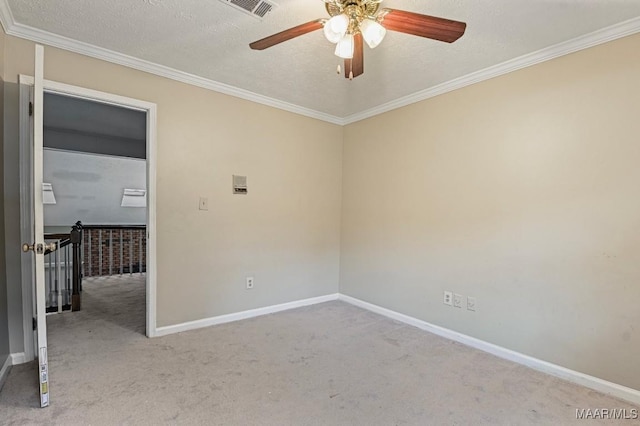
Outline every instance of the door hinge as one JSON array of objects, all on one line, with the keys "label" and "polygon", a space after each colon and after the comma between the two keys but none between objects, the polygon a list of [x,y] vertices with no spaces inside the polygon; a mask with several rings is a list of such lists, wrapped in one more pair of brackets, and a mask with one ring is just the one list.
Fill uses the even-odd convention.
[{"label": "door hinge", "polygon": [[32,318],[32,329],[34,332],[37,328],[37,320],[34,316],[34,318]]},{"label": "door hinge", "polygon": [[32,116],[33,114],[33,103],[31,102],[29,102],[29,116]]}]

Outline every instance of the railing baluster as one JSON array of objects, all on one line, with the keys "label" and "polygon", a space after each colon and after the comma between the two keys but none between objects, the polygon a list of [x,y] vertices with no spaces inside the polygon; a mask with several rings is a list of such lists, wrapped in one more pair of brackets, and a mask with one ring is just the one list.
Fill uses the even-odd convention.
[{"label": "railing baluster", "polygon": [[132,275],[133,273],[133,231],[131,228],[129,231],[129,274]]},{"label": "railing baluster", "polygon": [[[79,244],[78,251],[78,260],[82,266],[82,262],[83,239],[83,229],[80,225],[79,230],[80,235],[78,239]],[[82,292],[83,288],[83,280],[84,276],[82,272],[82,268],[80,267],[78,268],[79,282],[79,291]]]},{"label": "railing baluster", "polygon": [[102,276],[102,230],[98,230],[99,236],[99,248],[98,252],[99,268],[99,276]]},{"label": "railing baluster", "polygon": [[121,228],[119,231],[119,251],[120,255],[119,264],[119,274],[122,275],[123,273],[123,231]]},{"label": "railing baluster", "polygon": [[109,266],[108,270],[109,274],[107,275],[111,276],[112,274],[113,260],[113,232],[110,228],[109,233]]},{"label": "railing baluster", "polygon": [[85,272],[84,255],[85,257],[84,248],[84,235],[81,230],[81,244],[80,249],[81,247],[80,254],[80,270],[81,276],[85,276]]},{"label": "railing baluster", "polygon": [[48,301],[47,306],[48,307],[54,306],[53,305],[53,300],[52,296],[54,281],[53,283],[52,264],[52,258],[50,253],[46,256],[48,256],[48,278],[49,276],[48,285],[48,291],[46,292]]},{"label": "railing baluster", "polygon": [[57,308],[58,313],[62,313],[62,292],[61,267],[62,261],[61,250],[59,249],[61,240],[57,240],[56,243],[55,259],[56,267],[56,278],[57,300]]},{"label": "railing baluster", "polygon": [[91,230],[87,229],[87,243],[88,271],[88,276],[92,276],[92,252],[91,254],[92,246],[92,241]]},{"label": "railing baluster", "polygon": [[69,302],[70,294],[70,273],[69,275],[70,260],[69,251],[70,247],[68,244],[65,248],[65,290],[64,305],[70,305],[70,300]]},{"label": "railing baluster", "polygon": [[81,236],[81,232],[78,226],[73,226],[70,236],[70,241],[72,245],[73,270],[72,271],[73,279],[72,290],[71,311],[79,311],[81,308],[81,296],[80,292],[81,286],[80,260]]}]

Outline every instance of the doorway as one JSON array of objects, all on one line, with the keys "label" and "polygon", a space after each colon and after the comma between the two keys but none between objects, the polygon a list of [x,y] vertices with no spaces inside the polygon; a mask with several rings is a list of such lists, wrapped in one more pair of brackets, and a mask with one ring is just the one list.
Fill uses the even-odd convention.
[{"label": "doorway", "polygon": [[[90,105],[98,109],[116,111],[132,111],[142,115],[144,124],[144,140],[141,147],[147,162],[143,165],[145,177],[144,199],[146,206],[144,217],[144,228],[138,240],[143,242],[143,252],[136,261],[137,273],[144,272],[143,283],[145,297],[144,334],[149,337],[154,337],[156,328],[155,302],[156,298],[156,264],[155,193],[156,105],[152,103],[45,80],[44,85],[45,96],[52,102],[64,103],[79,102],[85,106]],[[31,153],[29,149],[31,135],[29,131],[29,107],[33,78],[28,76],[20,76],[20,90],[21,130],[21,149],[21,176],[30,176]],[[33,301],[34,295],[32,275],[33,265],[30,257],[23,257],[23,308],[25,328],[25,356],[27,361],[35,358],[33,335],[31,324],[34,313]],[[72,131],[67,133],[60,143],[67,143],[67,147],[55,146],[49,147],[51,156],[64,163],[64,157],[92,154],[78,151],[77,140]],[[21,212],[21,232],[24,242],[33,239],[28,230],[33,229],[33,220],[30,216],[30,204],[25,202]],[[27,177],[20,180],[24,199],[28,199],[35,186]],[[113,163],[118,156],[103,152],[93,153],[101,163]],[[127,136],[121,134],[112,139],[112,145],[124,146]],[[118,208],[124,208],[125,198],[122,187],[118,202]],[[134,268],[124,268],[124,262],[119,262],[118,271],[132,273]],[[61,194],[60,202],[67,197],[75,197],[72,193]],[[131,235],[123,232],[123,240],[132,241]],[[76,177],[92,179],[90,175],[75,174]],[[73,173],[62,173],[63,177],[74,177]],[[85,195],[85,201],[90,202],[91,195]],[[88,267],[83,259],[83,268]],[[63,289],[60,281],[58,290]],[[143,188],[123,188],[133,190]],[[52,191],[55,197],[55,185]],[[63,299],[63,305],[69,299]],[[101,148],[94,146],[94,151]],[[142,244],[138,244],[138,252]],[[137,150],[141,152],[139,144]]]},{"label": "doorway", "polygon": [[[45,292],[46,312],[50,314],[84,310],[103,321],[118,324],[141,334],[145,334],[145,295],[144,280],[146,269],[146,112],[53,93],[45,93],[43,107],[43,195],[44,235],[46,243],[55,243],[58,249],[45,255]],[[58,321],[49,315],[49,320]]]}]

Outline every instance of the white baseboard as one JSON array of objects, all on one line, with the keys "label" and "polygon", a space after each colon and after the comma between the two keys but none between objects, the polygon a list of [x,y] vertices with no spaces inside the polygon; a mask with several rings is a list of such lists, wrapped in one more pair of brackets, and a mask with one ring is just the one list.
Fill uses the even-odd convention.
[{"label": "white baseboard", "polygon": [[155,332],[154,337],[158,337],[180,332],[192,330],[225,323],[251,318],[306,306],[336,300],[340,297],[338,293],[317,297],[295,301],[271,306],[244,311],[230,314],[207,318],[163,327],[158,327]]},{"label": "white baseboard", "polygon": [[12,365],[12,357],[8,356],[0,369],[0,390],[1,390],[5,382],[9,372],[10,368]]},{"label": "white baseboard", "polygon": [[12,364],[13,365],[17,365],[22,364],[27,362],[26,355],[23,351],[19,353],[12,353],[10,356]]},{"label": "white baseboard", "polygon": [[[343,294],[333,294],[260,308],[157,328],[155,336],[162,336],[250,318],[335,300],[340,300],[390,318],[494,355],[585,387],[640,405],[640,391],[604,380],[541,360],[440,326],[363,301]],[[21,354],[12,354],[13,357]]]},{"label": "white baseboard", "polygon": [[604,380],[541,360],[491,343],[423,321],[346,295],[340,293],[339,300],[343,301],[362,308],[449,339],[531,368],[585,387],[640,405],[640,391]]}]

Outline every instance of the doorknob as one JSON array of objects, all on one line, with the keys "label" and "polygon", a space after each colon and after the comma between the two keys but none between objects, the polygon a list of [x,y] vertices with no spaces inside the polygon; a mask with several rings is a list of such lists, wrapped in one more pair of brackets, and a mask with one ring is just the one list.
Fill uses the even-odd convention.
[{"label": "doorknob", "polygon": [[39,254],[43,254],[46,250],[51,252],[57,250],[57,244],[55,243],[41,244],[43,243],[35,244],[31,244],[24,243],[22,246],[22,251],[26,253],[26,252],[33,251]]}]

